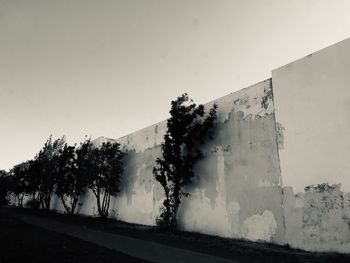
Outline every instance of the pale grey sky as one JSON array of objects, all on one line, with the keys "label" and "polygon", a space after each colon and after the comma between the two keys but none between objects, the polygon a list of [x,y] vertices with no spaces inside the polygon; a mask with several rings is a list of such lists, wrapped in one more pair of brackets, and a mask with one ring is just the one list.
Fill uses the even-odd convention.
[{"label": "pale grey sky", "polygon": [[350,37],[350,0],[194,0],[126,0],[122,1],[52,0],[0,0],[0,142],[0,169],[7,169],[19,162],[33,158],[51,133],[55,137],[66,135],[69,143],[81,142],[86,134],[93,138],[103,135],[114,139],[167,118],[170,101],[185,91],[198,103],[204,103],[270,77],[273,69],[346,38]]}]

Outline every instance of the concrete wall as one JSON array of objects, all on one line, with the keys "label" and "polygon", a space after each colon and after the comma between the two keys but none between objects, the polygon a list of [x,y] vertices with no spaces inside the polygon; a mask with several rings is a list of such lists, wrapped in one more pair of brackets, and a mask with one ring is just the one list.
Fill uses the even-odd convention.
[{"label": "concrete wall", "polygon": [[340,184],[329,185],[324,183],[319,185],[311,186],[307,187],[306,191],[295,195],[291,187],[284,187],[284,207],[286,234],[286,243],[288,243],[293,247],[301,248],[313,251],[329,251],[350,252],[350,230],[349,226],[350,220],[350,197],[349,193],[343,193],[340,189]]},{"label": "concrete wall", "polygon": [[279,152],[283,182],[287,186],[292,186],[295,192],[303,191],[305,186],[327,182],[331,184],[342,183],[343,191],[350,191],[350,179],[349,175],[350,167],[349,154],[350,143],[350,38],[339,43],[272,71],[272,77],[276,117],[284,136],[283,146]]},{"label": "concrete wall", "polygon": [[[350,74],[350,38],[341,42],[277,69],[272,72],[273,92],[276,116],[280,163],[284,189],[284,207],[286,231],[286,242],[296,247],[312,250],[333,250],[350,252],[349,211],[348,199],[350,188]],[[323,187],[325,183],[334,184],[334,187]],[[315,185],[307,188],[304,193],[304,188],[310,185]],[[320,188],[315,186],[321,184]]]},{"label": "concrete wall", "polygon": [[[195,169],[196,177],[193,184],[186,189],[192,194],[181,205],[178,217],[180,228],[184,230],[193,231],[227,237],[238,237],[253,240],[260,240],[277,242],[282,243],[284,236],[281,180],[278,159],[271,85],[271,80],[267,80],[253,86],[228,95],[217,100],[218,106],[218,117],[216,122],[214,139],[203,145],[204,159],[199,162]],[[156,158],[161,155],[160,147],[167,123],[164,121],[121,138],[117,140],[128,154],[125,160],[125,171],[120,195],[112,200],[111,205],[112,215],[117,216],[121,220],[134,223],[153,225],[159,213],[159,209],[164,197],[163,190],[158,182],[153,179],[152,171]],[[89,191],[82,199],[83,205],[79,208],[79,212],[85,214],[97,214],[94,196]],[[101,137],[93,141],[96,146],[106,142],[107,138]],[[61,210],[61,205],[57,201],[53,208]],[[212,102],[204,105],[208,108],[212,106]]]},{"label": "concrete wall", "polygon": [[[349,162],[350,140],[350,39],[342,42],[273,71],[273,78],[218,99],[218,117],[216,122],[214,139],[206,143],[202,149],[205,157],[195,167],[196,178],[191,186],[187,189],[191,196],[183,200],[178,215],[180,229],[222,236],[274,242],[308,250],[350,252],[350,195]],[[111,216],[127,222],[154,225],[164,198],[163,189],[153,178],[152,170],[156,159],[161,153],[160,147],[167,126],[164,121],[116,140],[128,154],[125,160],[125,171],[122,183],[122,191],[111,203]],[[94,196],[88,191],[81,199],[83,204],[79,208],[79,213],[96,215],[97,211]],[[93,142],[97,146],[111,139],[100,137]],[[60,202],[56,200],[53,204],[54,209],[63,210]],[[205,105],[207,109],[212,106],[214,101]]]}]

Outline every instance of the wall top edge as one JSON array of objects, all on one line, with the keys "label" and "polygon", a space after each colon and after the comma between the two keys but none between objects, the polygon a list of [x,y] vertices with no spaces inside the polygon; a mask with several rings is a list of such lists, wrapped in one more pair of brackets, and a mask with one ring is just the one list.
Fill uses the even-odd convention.
[{"label": "wall top edge", "polygon": [[285,68],[293,64],[298,63],[305,60],[305,59],[312,58],[312,57],[324,52],[330,50],[337,48],[339,46],[347,44],[349,41],[350,43],[350,38],[346,38],[346,39],[340,41],[325,47],[318,50],[302,57],[284,65],[276,68],[272,70],[272,76],[274,76],[275,72],[276,72]]},{"label": "wall top edge", "polygon": [[[228,94],[215,99],[208,102],[202,104],[206,107],[211,107],[214,103],[229,97],[232,96],[236,96],[238,97],[241,93],[245,93],[249,89],[259,85],[263,85],[265,83],[269,83],[270,85],[272,80],[273,79],[269,78],[248,86],[239,90],[232,92]],[[153,124],[152,124],[140,129],[134,131],[130,133],[115,139],[109,138],[104,136],[100,136],[91,141],[97,141],[103,139],[119,141],[124,139],[128,137],[132,134],[141,133],[145,131],[149,130],[156,126],[165,126],[166,124],[167,119],[164,120]]]}]

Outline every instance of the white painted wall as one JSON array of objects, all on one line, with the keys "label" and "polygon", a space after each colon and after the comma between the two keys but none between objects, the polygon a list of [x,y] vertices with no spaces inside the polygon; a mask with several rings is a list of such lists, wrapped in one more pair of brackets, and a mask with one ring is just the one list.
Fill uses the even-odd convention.
[{"label": "white painted wall", "polygon": [[350,191],[350,178],[349,174],[350,168],[350,38],[341,42],[301,59],[272,71],[272,78],[276,117],[276,121],[284,127],[284,146],[279,152],[283,182],[284,186],[292,186],[295,192],[303,191],[305,186],[325,182],[333,184],[342,183],[342,191]]},{"label": "white painted wall", "polygon": [[[279,152],[282,180],[285,187],[283,196],[285,223],[286,242],[292,246],[309,250],[350,252],[350,208],[349,201],[350,181],[349,173],[350,169],[350,38],[341,42],[277,69],[272,72],[273,91],[277,126],[281,132],[279,138]],[[333,186],[328,190],[315,190],[303,192],[306,186],[328,183]]]}]

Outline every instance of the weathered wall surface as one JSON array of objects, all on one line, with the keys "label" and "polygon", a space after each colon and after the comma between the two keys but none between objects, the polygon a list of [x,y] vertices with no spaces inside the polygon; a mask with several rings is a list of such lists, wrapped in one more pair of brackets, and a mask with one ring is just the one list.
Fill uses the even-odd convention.
[{"label": "weathered wall surface", "polygon": [[[278,160],[271,88],[271,81],[267,80],[256,85],[216,100],[219,107],[214,139],[206,144],[203,148],[205,158],[199,162],[195,170],[197,177],[192,186],[188,190],[192,195],[182,203],[179,213],[179,222],[181,229],[229,237],[239,237],[257,240],[281,241],[283,237],[283,217],[279,167]],[[158,183],[153,180],[152,170],[156,159],[160,154],[160,147],[166,127],[166,122],[162,122],[117,140],[125,147],[129,154],[127,158],[123,193],[116,199],[114,208],[118,213],[120,219],[130,222],[146,224],[154,224],[164,197],[163,190]],[[207,103],[207,108],[211,107],[213,103]]]},{"label": "weathered wall surface", "polygon": [[[280,162],[284,188],[283,194],[286,231],[286,241],[293,246],[310,250],[318,250],[323,251],[332,250],[346,252],[350,252],[349,201],[350,179],[349,175],[350,167],[350,73],[350,38],[339,43],[272,71],[273,95],[275,106]],[[326,182],[333,184],[341,183],[344,193],[340,191],[340,185],[326,186]],[[304,192],[306,186],[319,184],[325,188],[310,187]]]},{"label": "weathered wall surface", "polygon": [[[349,163],[350,135],[350,39],[340,43],[273,71],[273,91],[270,79],[216,100],[219,106],[214,138],[203,146],[204,157],[195,167],[196,178],[191,186],[187,189],[191,196],[183,200],[178,215],[179,226],[184,230],[193,231],[222,236],[274,242],[308,250],[350,252],[350,194]],[[117,216],[121,220],[134,223],[154,225],[164,198],[163,189],[153,178],[152,170],[156,160],[161,154],[160,148],[166,128],[165,121],[117,139],[128,154],[125,160],[125,171],[122,183],[122,193],[111,201],[111,216]],[[82,204],[79,208],[79,213],[96,215],[97,211],[94,196],[88,191],[82,198]],[[101,137],[92,142],[97,146],[111,139]],[[53,202],[53,209],[64,210],[58,200]],[[212,106],[212,102],[204,105],[208,108]],[[334,185],[323,184],[327,181]],[[340,182],[344,188],[340,190]]]},{"label": "weathered wall surface", "polygon": [[[214,139],[208,142],[202,149],[205,156],[197,165],[195,169],[196,177],[193,184],[189,187],[190,197],[183,199],[178,216],[179,224],[181,229],[229,237],[238,237],[254,240],[272,241],[282,243],[284,236],[281,181],[278,158],[271,86],[271,80],[267,80],[253,86],[231,94],[216,100],[219,106]],[[111,207],[112,215],[117,215],[120,220],[135,223],[154,225],[159,212],[159,208],[164,198],[163,190],[158,182],[153,179],[152,171],[156,158],[161,155],[160,147],[166,128],[166,122],[161,122],[117,140],[128,154],[125,160],[125,171],[122,183],[122,191],[119,196],[111,201]],[[94,196],[89,192],[82,198],[83,204],[79,209],[79,213],[90,214],[97,214]],[[93,141],[96,146],[100,145],[108,139],[101,137]],[[60,210],[59,204],[55,204],[55,208]],[[212,107],[212,102],[205,106]]]},{"label": "weathered wall surface", "polygon": [[340,184],[336,185],[320,184],[321,185],[307,187],[305,192],[294,195],[292,188],[288,187],[284,188],[284,206],[286,233],[286,242],[292,246],[314,251],[329,251],[350,252],[350,230],[349,226],[350,220],[350,197],[349,193],[343,193],[340,189]]},{"label": "weathered wall surface", "polygon": [[194,231],[230,237],[240,237],[255,240],[281,241],[283,237],[283,218],[281,206],[281,198],[280,177],[277,151],[275,127],[270,82],[266,81],[237,93],[225,97],[225,104],[218,102],[219,106],[223,105],[220,110],[219,118],[216,135],[203,149],[207,156],[197,165],[196,172],[199,176],[195,186],[190,191],[193,195],[184,202],[180,214],[184,229]]}]

